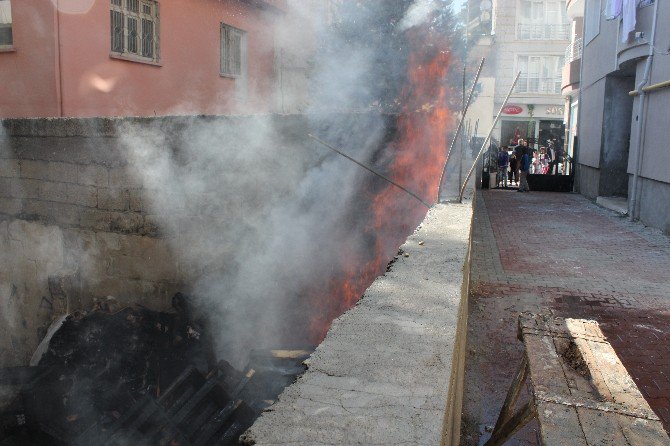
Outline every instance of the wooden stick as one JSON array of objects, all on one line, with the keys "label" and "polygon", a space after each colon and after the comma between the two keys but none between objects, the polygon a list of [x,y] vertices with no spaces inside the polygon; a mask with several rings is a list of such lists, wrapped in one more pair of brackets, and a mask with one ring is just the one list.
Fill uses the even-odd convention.
[{"label": "wooden stick", "polygon": [[513,381],[509,389],[505,400],[502,407],[497,421],[493,431],[493,435],[500,430],[503,425],[510,419],[523,385],[526,380],[529,367],[525,351],[524,353],[521,364]]},{"label": "wooden stick", "polygon": [[534,402],[531,398],[526,404],[501,426],[499,430],[493,432],[491,438],[486,442],[484,446],[498,446],[503,444],[508,439],[518,430],[528,423],[532,418],[536,416],[536,410]]},{"label": "wooden stick", "polygon": [[369,167],[337,149],[324,141],[315,136],[309,133],[308,136],[321,144],[358,165],[368,171],[379,177],[400,189],[419,201],[425,206],[430,209],[431,205],[415,194],[387,177],[375,171]]},{"label": "wooden stick", "polygon": [[450,145],[447,152],[444,165],[439,182],[438,187],[438,191],[437,200],[439,201],[442,189],[442,185],[447,166],[448,161],[452,150],[462,126],[464,119],[472,99],[473,93],[476,86],[482,69],[486,58],[482,58],[474,79],[473,83],[470,90],[467,102],[464,107],[462,115]]},{"label": "wooden stick", "polygon": [[459,202],[462,202],[464,191],[471,175],[475,168],[477,163],[488,143],[494,130],[496,125],[500,118],[503,110],[507,103],[517,83],[520,76],[521,72],[518,72],[515,78],[505,99],[502,104],[498,113],[484,142],[477,156],[473,162],[473,166],[469,171],[462,186],[461,187],[459,195]]}]

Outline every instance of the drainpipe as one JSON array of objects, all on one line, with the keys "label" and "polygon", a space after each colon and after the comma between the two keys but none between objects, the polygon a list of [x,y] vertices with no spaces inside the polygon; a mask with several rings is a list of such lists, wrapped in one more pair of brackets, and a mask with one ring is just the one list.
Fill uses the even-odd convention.
[{"label": "drainpipe", "polygon": [[644,134],[643,129],[646,123],[646,116],[644,107],[647,93],[642,88],[649,82],[651,68],[653,60],[657,19],[658,5],[661,0],[655,0],[654,5],[654,15],[646,62],[643,77],[637,87],[640,94],[638,105],[637,122],[635,137],[637,150],[635,168],[633,174],[633,183],[630,202],[629,200],[629,219],[632,220],[639,218],[639,206],[638,202],[640,175],[643,154]]},{"label": "drainpipe", "polygon": [[577,141],[577,147],[574,146],[574,135],[573,138],[573,149],[572,156],[573,160],[572,164],[574,172],[573,173],[573,181],[572,190],[576,193],[578,188],[581,195],[581,168],[579,163],[581,142],[582,116],[583,114],[581,110],[583,106],[582,94],[585,87],[583,80],[584,78],[584,59],[586,51],[586,47],[587,43],[584,37],[586,27],[586,23],[582,23],[582,44],[580,60],[579,75],[579,89],[577,95],[577,121],[576,125]]}]

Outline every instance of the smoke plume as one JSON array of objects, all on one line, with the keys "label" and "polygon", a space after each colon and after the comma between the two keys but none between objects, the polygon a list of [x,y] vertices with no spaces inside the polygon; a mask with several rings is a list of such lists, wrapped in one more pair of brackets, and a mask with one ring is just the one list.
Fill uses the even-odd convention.
[{"label": "smoke plume", "polygon": [[[146,199],[178,256],[181,272],[202,318],[215,338],[219,355],[239,365],[250,348],[296,346],[320,342],[333,318],[354,304],[373,279],[378,275],[427,210],[419,202],[309,138],[311,132],[346,153],[403,184],[427,200],[433,200],[444,157],[446,131],[451,121],[444,79],[450,67],[448,39],[436,39],[435,16],[448,13],[444,2],[404,1],[333,2],[334,8],[314,18],[313,2],[293,1],[288,19],[308,24],[290,29],[280,26],[281,57],[295,61],[308,57],[309,101],[282,90],[281,104],[300,104],[301,116],[247,116],[220,118],[184,118],[177,128],[129,126],[120,131],[131,164],[145,185]],[[308,50],[296,45],[301,42],[315,42]]]}]

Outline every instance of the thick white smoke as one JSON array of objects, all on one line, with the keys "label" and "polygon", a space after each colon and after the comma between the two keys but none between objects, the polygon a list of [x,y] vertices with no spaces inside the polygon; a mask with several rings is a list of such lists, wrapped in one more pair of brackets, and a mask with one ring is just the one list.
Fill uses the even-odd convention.
[{"label": "thick white smoke", "polygon": [[[369,244],[364,231],[368,216],[358,200],[369,173],[307,137],[311,131],[360,160],[384,162],[383,146],[389,131],[388,120],[378,113],[352,114],[334,112],[367,109],[365,101],[383,89],[399,86],[380,85],[370,71],[374,63],[399,70],[393,54],[379,54],[341,34],[331,33],[328,11],[322,9],[324,2],[289,1],[291,13],[277,26],[282,62],[309,67],[310,98],[289,96],[299,89],[283,89],[281,104],[301,104],[304,116],[266,116],[215,118],[185,118],[173,127],[126,127],[120,132],[132,166],[145,185],[145,198],[177,254],[182,277],[215,338],[219,354],[239,365],[251,347],[284,347],[292,340],[304,338],[316,310],[305,294],[321,288],[326,301],[329,283],[341,271],[342,252],[353,253],[351,261],[365,257]],[[377,10],[349,1],[345,10],[349,20],[365,29],[366,23],[379,27]],[[432,6],[416,1],[403,20],[404,26],[416,26]],[[314,42],[328,42],[329,51],[321,52]],[[383,10],[385,2],[376,2]]]},{"label": "thick white smoke", "polygon": [[399,29],[404,30],[420,25],[428,20],[433,13],[439,8],[444,8],[446,4],[437,0],[415,0],[409,8],[402,19],[399,23]]}]

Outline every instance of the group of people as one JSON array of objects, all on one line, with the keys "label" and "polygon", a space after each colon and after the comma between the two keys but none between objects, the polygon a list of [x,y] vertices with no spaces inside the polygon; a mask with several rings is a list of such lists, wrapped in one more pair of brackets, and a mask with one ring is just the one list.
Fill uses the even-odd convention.
[{"label": "group of people", "polygon": [[562,151],[555,142],[550,140],[547,145],[540,147],[539,151],[530,148],[526,140],[518,139],[518,143],[515,146],[511,140],[509,148],[504,146],[500,147],[497,157],[498,174],[497,187],[508,187],[508,181],[510,185],[517,184],[519,192],[528,192],[529,190],[527,179],[528,174],[559,174],[559,163],[563,162],[563,155]]}]

